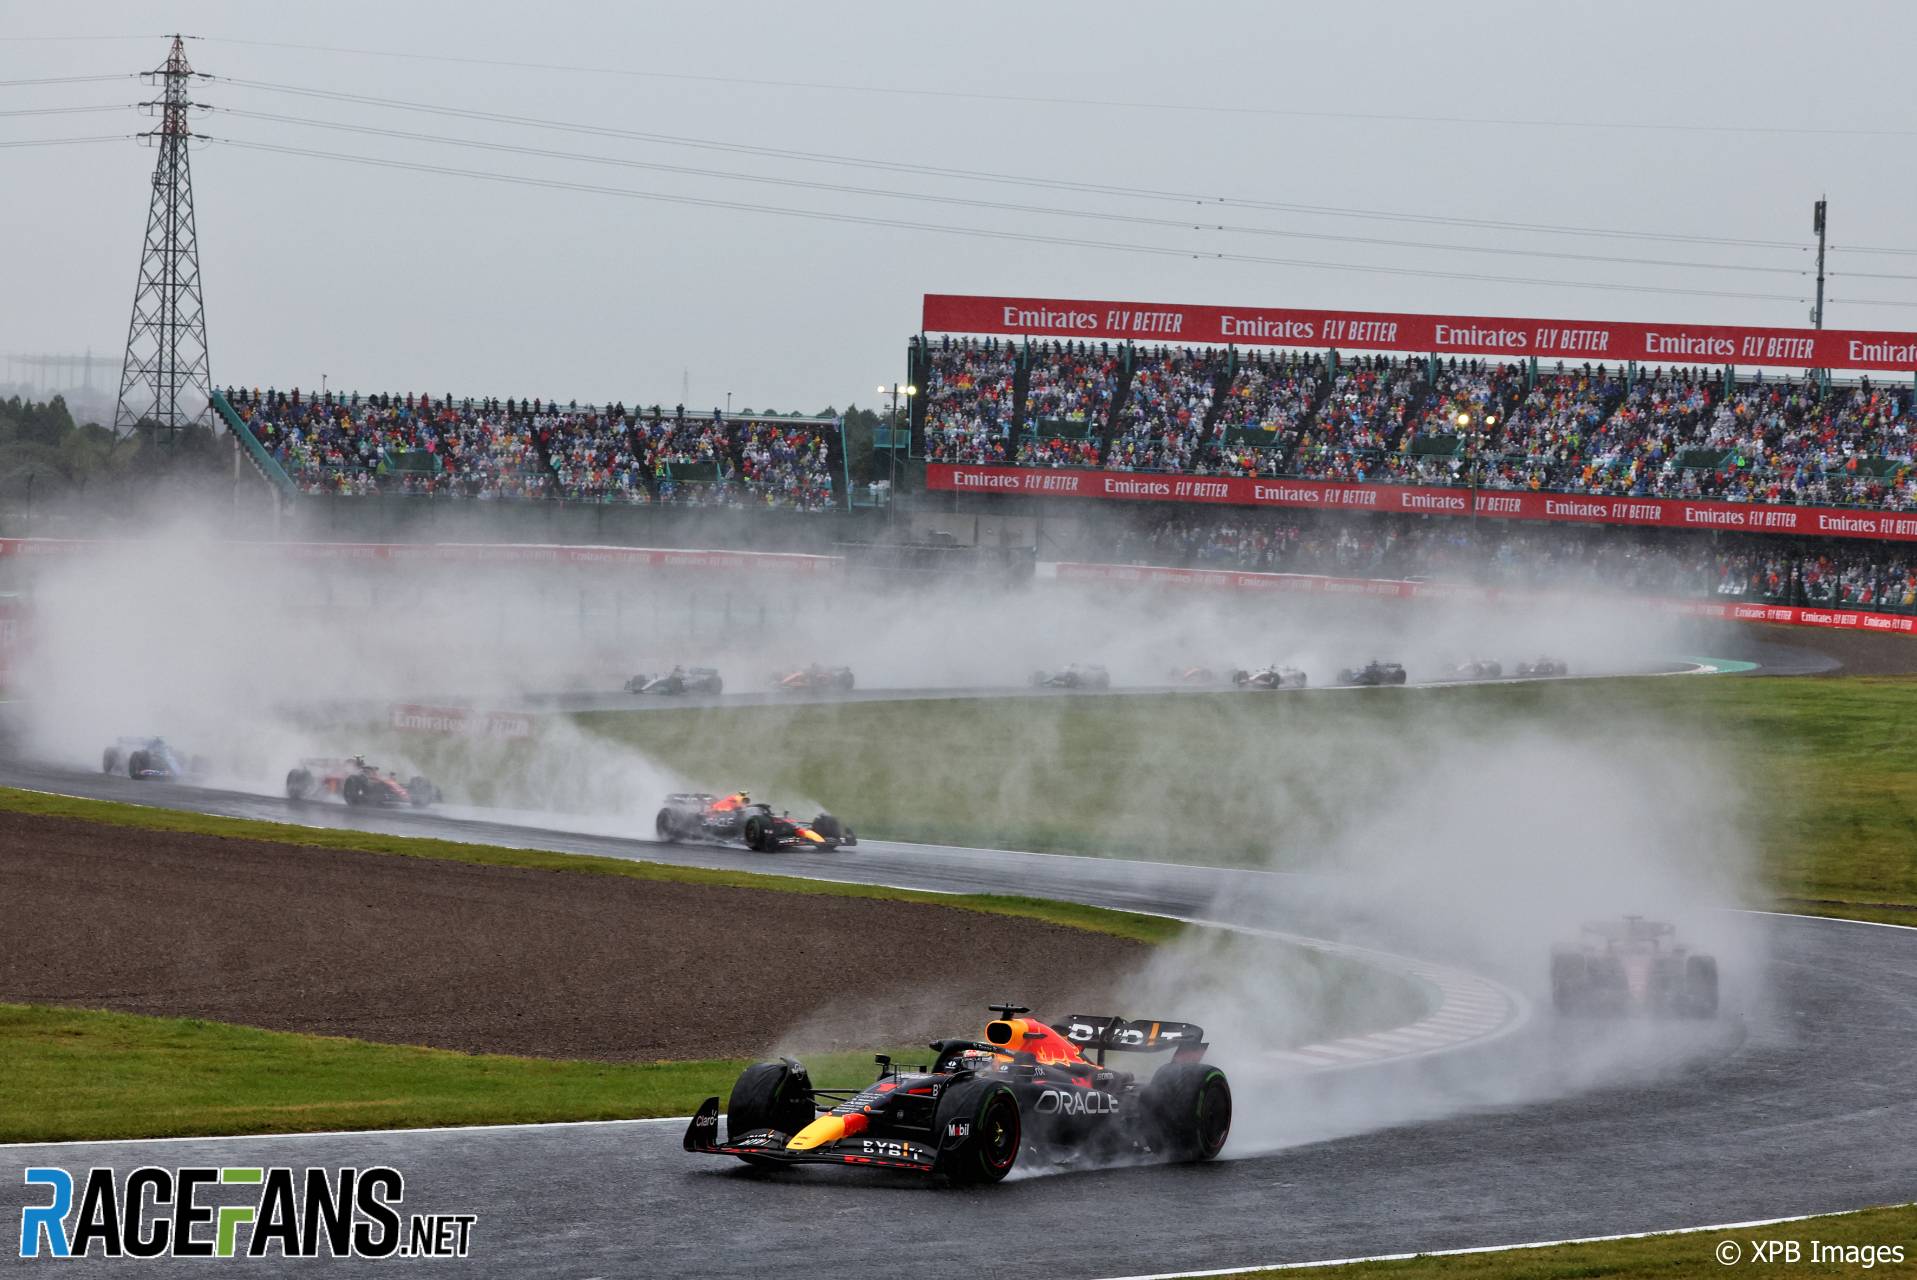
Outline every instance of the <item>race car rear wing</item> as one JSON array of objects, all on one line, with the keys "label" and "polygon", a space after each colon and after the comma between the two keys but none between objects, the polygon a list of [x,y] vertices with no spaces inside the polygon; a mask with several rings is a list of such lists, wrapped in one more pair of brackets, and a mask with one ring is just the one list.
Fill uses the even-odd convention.
[{"label": "race car rear wing", "polygon": [[1208,1047],[1202,1028],[1194,1024],[1145,1019],[1130,1020],[1114,1015],[1072,1015],[1053,1029],[1081,1048],[1095,1050],[1101,1066],[1107,1051],[1148,1053],[1171,1051],[1179,1061],[1197,1060]]}]

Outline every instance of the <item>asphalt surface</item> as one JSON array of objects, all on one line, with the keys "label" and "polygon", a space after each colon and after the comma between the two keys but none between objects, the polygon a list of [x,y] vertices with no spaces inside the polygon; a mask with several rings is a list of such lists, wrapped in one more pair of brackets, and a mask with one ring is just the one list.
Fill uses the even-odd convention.
[{"label": "asphalt surface", "polygon": [[[1015,1241],[1021,1263],[1068,1279],[1641,1231],[1841,1209],[1917,1198],[1917,1119],[1909,1083],[1917,1061],[1917,932],[1827,920],[1751,917],[1771,964],[1767,999],[1746,1002],[1710,1027],[1569,1027],[1537,1017],[1498,1041],[1413,1061],[1318,1074],[1240,1098],[1235,1158],[1210,1167],[1109,1170],[1024,1178],[987,1192],[951,1193],[897,1178],[818,1170],[765,1178],[727,1161],[683,1155],[678,1125],[644,1123],[0,1149],[0,1221],[14,1223],[25,1165],[246,1164],[394,1165],[407,1176],[407,1208],[479,1214],[470,1269],[489,1275],[746,1275],[784,1267],[855,1277],[895,1275],[903,1252],[989,1273]],[[1208,918],[1252,916],[1281,928],[1309,915],[1321,933],[1326,884],[1213,869],[871,842],[849,852],[779,857],[778,871],[953,890],[995,888]],[[508,826],[431,813],[375,813],[12,764],[0,766],[0,783],[216,812],[709,865],[754,865],[738,851]],[[1585,1059],[1611,1064],[1584,1082],[1570,1066]],[[266,1259],[251,1266],[288,1271],[310,1263]],[[1638,1042],[1622,1060],[1615,1053],[1619,1036]],[[1367,940],[1359,919],[1347,937]]]},{"label": "asphalt surface", "polygon": [[[983,1275],[1035,1268],[1067,1280],[1653,1231],[1917,1200],[1917,1113],[1910,1083],[1917,1066],[1917,930],[1760,914],[1740,918],[1765,971],[1727,977],[1727,1010],[1714,1024],[1570,1024],[1536,1016],[1499,1037],[1434,1055],[1240,1086],[1231,1158],[1206,1167],[1132,1168],[1022,1177],[987,1191],[955,1192],[896,1177],[825,1169],[764,1177],[727,1160],[684,1155],[678,1123],[639,1123],[0,1148],[0,1219],[10,1230],[26,1197],[19,1170],[31,1165],[394,1165],[406,1175],[405,1209],[477,1214],[468,1272],[504,1276],[758,1275],[777,1270],[871,1278],[929,1266]],[[1385,942],[1336,883],[1301,876],[878,842],[831,854],[780,856],[768,870],[945,890],[1000,890],[1328,935],[1359,945]],[[0,784],[219,813],[701,865],[765,866],[742,852],[502,823],[460,813],[370,812],[0,761]],[[390,1261],[323,1264],[332,1275],[454,1265]],[[316,1264],[272,1258],[244,1264],[251,1271],[296,1272]],[[77,1274],[117,1265],[97,1258],[68,1264]],[[183,1260],[147,1268],[182,1271],[205,1264]],[[0,1270],[27,1266],[0,1248]]]}]

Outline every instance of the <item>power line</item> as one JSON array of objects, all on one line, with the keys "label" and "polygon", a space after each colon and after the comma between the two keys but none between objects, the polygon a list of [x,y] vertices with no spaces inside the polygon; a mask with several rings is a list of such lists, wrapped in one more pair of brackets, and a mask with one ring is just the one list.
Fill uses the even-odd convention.
[{"label": "power line", "polygon": [[116,73],[110,74],[83,75],[4,80],[0,80],[0,88],[24,87],[137,79],[140,73]]},{"label": "power line", "polygon": [[135,108],[137,104],[121,103],[90,106],[74,106],[66,107],[0,110],[0,117],[17,117],[51,115],[93,113],[130,110]]},{"label": "power line", "polygon": [[124,133],[118,134],[40,139],[10,140],[0,141],[0,148],[7,148],[77,144],[111,141],[123,141],[138,135]]},{"label": "power line", "polygon": [[1213,205],[1322,216],[1560,235],[1804,251],[1804,246],[1792,241],[1748,239],[1571,226],[1304,204],[972,170],[655,133],[482,110],[229,77],[211,77],[234,87],[486,122],[811,163],[935,177],[1196,205]]},{"label": "power line", "polygon": [[1582,121],[1350,112],[1178,102],[1152,102],[991,93],[972,91],[696,74],[627,67],[610,67],[380,50],[280,41],[262,41],[197,35],[189,38],[224,44],[505,69],[545,71],[753,87],[933,98],[1029,105],[1058,105],[1161,112],[1186,112],[1324,120],[1531,128],[1815,136],[1917,136],[1917,130],[1885,130],[1647,122]]},{"label": "power line", "polygon": [[1840,250],[1857,253],[1891,255],[1917,255],[1917,248],[1870,247],[1866,246],[1842,245],[1832,245],[1832,251]]},{"label": "power line", "polygon": [[1872,299],[1858,299],[1852,298],[1838,299],[1834,298],[1830,300],[1833,304],[1840,303],[1853,306],[1872,306],[1902,308],[1910,308],[1917,307],[1917,301],[1907,301]]},{"label": "power line", "polygon": [[222,107],[216,110],[237,117],[413,141],[724,180],[942,205],[1108,222],[1149,227],[1429,250],[1682,269],[1711,270],[1804,276],[1802,269],[1618,256],[1333,234],[1122,214],[1093,210],[1069,209],[847,185],[659,163],[492,141],[471,139]]},{"label": "power line", "polygon": [[1007,231],[643,191],[626,188],[341,153],[224,137],[213,140],[232,147],[420,173],[424,172],[552,190],[604,195],[695,207],[735,210],[826,222],[905,229],[978,238],[1088,248],[1157,256],[1375,274],[1612,291],[1794,302],[1804,302],[1801,296],[1536,278],[1273,257]]}]

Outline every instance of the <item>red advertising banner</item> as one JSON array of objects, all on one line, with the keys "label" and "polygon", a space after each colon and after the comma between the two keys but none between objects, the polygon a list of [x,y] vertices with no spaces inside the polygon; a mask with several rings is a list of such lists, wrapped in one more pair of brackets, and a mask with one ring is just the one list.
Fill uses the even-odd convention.
[{"label": "red advertising banner", "polygon": [[1909,372],[1917,370],[1917,333],[1411,314],[1289,308],[1212,306],[927,294],[923,300],[922,331],[930,333],[996,334],[1042,338],[1297,347],[1536,358],[1542,361],[1717,365]]},{"label": "red advertising banner", "polygon": [[[1214,591],[1429,600],[1464,600],[1482,603],[1502,602],[1529,607],[1541,607],[1559,598],[1586,602],[1598,598],[1585,594],[1557,595],[1456,584],[1116,564],[1061,562],[1052,567],[1059,582],[1162,586]],[[1812,626],[1917,635],[1917,617],[1830,606],[1797,606],[1746,602],[1618,596],[1611,601],[1621,607],[1644,608],[1665,613],[1738,621]]]},{"label": "red advertising banner", "polygon": [[1906,513],[1671,499],[1577,495],[1466,489],[1221,476],[1197,476],[927,463],[926,488],[941,491],[1344,510],[1404,514],[1434,514],[1562,522],[1645,525],[1818,536],[1834,536],[1917,541],[1917,512]]}]

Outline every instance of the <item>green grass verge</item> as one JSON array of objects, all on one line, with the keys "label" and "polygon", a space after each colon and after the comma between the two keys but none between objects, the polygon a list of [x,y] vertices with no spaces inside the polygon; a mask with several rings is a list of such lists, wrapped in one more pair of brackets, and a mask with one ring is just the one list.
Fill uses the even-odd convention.
[{"label": "green grass verge", "polygon": [[[688,1114],[706,1096],[723,1095],[746,1060],[609,1063],[482,1055],[103,1011],[0,1004],[0,1141],[37,1141],[634,1118]],[[1173,920],[1048,900],[994,895],[951,895],[243,820],[0,788],[0,810],[109,825],[554,872],[894,901],[1019,917],[1158,945],[1180,939],[1189,927]],[[1411,1021],[1429,1009],[1429,993],[1415,982],[1344,957],[1274,942],[1197,929],[1206,946],[1243,948],[1239,961],[1297,985],[1302,1040],[1354,1034]],[[869,1079],[871,1051],[807,1056],[814,1078],[824,1084]],[[886,1049],[902,1062],[915,1061],[923,1046]]]},{"label": "green grass verge", "polygon": [[[1917,1206],[1906,1205],[1804,1219],[1760,1228],[1658,1235],[1640,1239],[1509,1250],[1454,1256],[1433,1256],[1309,1269],[1298,1272],[1315,1280],[1590,1280],[1732,1276],[1742,1267],[1799,1277],[1854,1276],[1904,1272],[1917,1257]],[[1757,1247],[1772,1241],[1796,1241],[1800,1255],[1794,1262],[1781,1256],[1766,1264],[1754,1261]],[[1726,1265],[1714,1253],[1727,1240],[1737,1245],[1738,1260]],[[1867,1264],[1862,1249],[1901,1247],[1901,1262],[1879,1251]],[[1219,1280],[1254,1280],[1290,1272],[1242,1272]],[[1812,1245],[1832,1252],[1819,1260]]]},{"label": "green grass verge", "polygon": [[[0,1051],[8,1065],[0,1075],[0,1141],[138,1138],[635,1118],[689,1114],[706,1096],[725,1095],[745,1062],[726,1060],[643,1063],[609,1063],[483,1055],[265,1030],[214,1022],[30,1005],[0,1004]],[[820,1055],[807,1063],[820,1084],[863,1081],[874,1074],[871,1052]]]},{"label": "green grass verge", "polygon": [[0,787],[0,810],[126,827],[524,869],[722,887],[909,902],[1037,920],[1148,943],[1163,943],[1178,937],[1187,926],[1166,918],[1017,895],[945,894],[759,873],[690,867],[606,857],[522,849],[231,818],[186,811],[77,798]]},{"label": "green grass verge", "polygon": [[[1476,750],[1503,775],[1491,785],[1523,787],[1523,763],[1496,748],[1513,733],[1572,736],[1597,759],[1625,760],[1676,740],[1696,744],[1697,792],[1709,791],[1756,849],[1765,887],[1783,909],[1917,923],[1917,704],[1917,679],[1661,678],[1266,697],[1240,694],[850,703],[582,714],[574,719],[588,734],[630,746],[686,776],[720,786],[742,785],[792,804],[820,802],[850,816],[867,836],[1178,860],[1268,863],[1275,844],[1282,858],[1332,846],[1361,817],[1464,750]],[[452,778],[473,778],[474,799],[527,804],[514,780],[536,774],[537,743],[435,746],[436,766]]]}]

